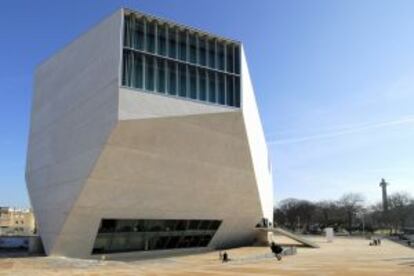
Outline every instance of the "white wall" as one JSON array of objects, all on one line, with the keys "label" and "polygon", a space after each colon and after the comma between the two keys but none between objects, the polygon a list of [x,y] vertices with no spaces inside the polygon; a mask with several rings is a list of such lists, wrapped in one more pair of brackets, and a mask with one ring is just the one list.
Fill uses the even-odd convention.
[{"label": "white wall", "polygon": [[273,222],[273,189],[271,165],[268,150],[262,125],[255,97],[254,89],[250,77],[248,66],[244,50],[242,46],[241,53],[242,95],[242,101],[243,115],[248,139],[250,147],[251,156],[254,168],[258,191],[259,191],[263,214],[269,221]]},{"label": "white wall", "polygon": [[118,11],[88,32],[82,35],[51,58],[42,63],[36,70],[26,171],[27,185],[39,228],[47,253],[53,254],[54,242],[61,230],[66,218],[81,190],[110,132],[117,120],[120,50],[121,11]]}]

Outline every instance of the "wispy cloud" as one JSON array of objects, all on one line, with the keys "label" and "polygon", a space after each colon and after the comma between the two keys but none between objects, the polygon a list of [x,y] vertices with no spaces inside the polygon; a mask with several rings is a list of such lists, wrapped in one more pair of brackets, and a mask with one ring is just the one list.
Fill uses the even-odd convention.
[{"label": "wispy cloud", "polygon": [[268,140],[268,144],[272,145],[289,144],[299,143],[304,142],[331,138],[358,133],[374,129],[378,129],[383,128],[394,126],[409,124],[414,124],[414,114],[409,116],[405,116],[401,118],[389,121],[359,125],[358,126],[343,128],[343,129],[312,135],[282,139],[272,139]]}]

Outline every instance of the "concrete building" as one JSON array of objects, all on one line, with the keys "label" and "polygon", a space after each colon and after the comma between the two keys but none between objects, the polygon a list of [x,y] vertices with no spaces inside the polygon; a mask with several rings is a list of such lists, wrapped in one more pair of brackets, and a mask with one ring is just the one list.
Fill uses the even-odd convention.
[{"label": "concrete building", "polygon": [[26,173],[28,190],[38,223],[39,231],[47,254],[86,258],[99,254],[133,252],[137,254],[157,254],[231,247],[251,244],[260,237],[254,226],[263,221],[272,222],[273,197],[270,161],[244,51],[240,42],[127,9],[121,9],[78,38],[39,66],[36,72]]},{"label": "concrete building", "polygon": [[0,235],[29,235],[34,233],[35,227],[35,221],[32,210],[28,209],[22,209],[6,207],[0,207]]}]

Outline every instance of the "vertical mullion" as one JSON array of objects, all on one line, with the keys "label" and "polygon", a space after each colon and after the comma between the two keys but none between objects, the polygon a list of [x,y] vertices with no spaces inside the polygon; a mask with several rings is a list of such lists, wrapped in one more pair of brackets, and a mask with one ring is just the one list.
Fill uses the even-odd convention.
[{"label": "vertical mullion", "polygon": [[236,74],[236,53],[235,55],[236,49],[236,47],[233,43],[232,47],[233,55],[232,63],[233,61],[233,73]]},{"label": "vertical mullion", "polygon": [[159,71],[158,73],[158,61],[156,57],[153,57],[153,66],[154,74],[153,78],[154,86],[154,92],[156,93],[160,91],[158,83],[159,76],[158,75]]},{"label": "vertical mullion", "polygon": [[224,71],[227,72],[228,72],[227,67],[227,43],[225,42],[223,43],[224,49],[223,48],[224,53],[223,51],[224,55]]},{"label": "vertical mullion", "polygon": [[[174,62],[175,66],[176,75],[175,73],[176,82],[175,85],[176,87],[175,91],[176,90],[175,96],[179,96],[179,76],[180,78],[179,69],[178,62]],[[176,55],[177,53],[177,48],[176,50]]]},{"label": "vertical mullion", "polygon": [[196,59],[195,61],[196,65],[200,65],[199,60],[199,38],[198,33],[195,33],[196,49]]},{"label": "vertical mullion", "polygon": [[187,29],[186,34],[186,62],[190,62],[190,43],[189,32]]},{"label": "vertical mullion", "polygon": [[209,75],[209,70],[204,70],[205,72],[206,89],[206,101],[209,102],[210,102],[210,91],[209,86],[210,88]]},{"label": "vertical mullion", "polygon": [[220,104],[219,91],[219,85],[218,81],[219,83],[218,73],[216,72],[214,72],[215,83],[216,87],[216,103]]},{"label": "vertical mullion", "polygon": [[175,55],[175,59],[178,60],[179,60],[179,51],[180,47],[179,43],[180,39],[179,41],[180,32],[178,28],[175,28],[175,49],[176,47]]},{"label": "vertical mullion", "polygon": [[[191,89],[190,85],[190,81],[189,66],[190,65],[186,64],[186,98],[191,98],[190,93],[191,95],[190,89]],[[187,37],[188,39],[188,36]]]},{"label": "vertical mullion", "polygon": [[168,68],[168,64],[166,59],[163,60],[164,68],[165,72],[164,73],[164,78],[165,88],[164,93],[166,94],[170,94],[168,93],[169,87],[168,79],[169,73]]},{"label": "vertical mullion", "polygon": [[205,59],[206,63],[206,67],[211,68],[210,65],[210,61],[209,63],[210,57],[209,46],[210,42],[209,37],[206,36],[205,39],[205,45],[206,55]]},{"label": "vertical mullion", "polygon": [[165,24],[165,28],[166,42],[166,55],[164,56],[168,57],[170,56],[169,41],[169,28],[168,24]]},{"label": "vertical mullion", "polygon": [[236,87],[236,77],[234,76],[232,76],[233,88],[233,106],[236,107],[236,92],[237,94]]},{"label": "vertical mullion", "polygon": [[142,81],[143,85],[143,90],[146,90],[146,73],[147,69],[146,66],[147,68],[146,63],[146,56],[144,55],[142,55],[142,61],[143,67],[142,65],[143,69],[142,67],[143,71],[142,69],[143,73],[142,75],[143,79],[143,83]]},{"label": "vertical mullion", "polygon": [[199,68],[197,67],[195,67],[196,81],[196,99],[199,100],[200,98],[200,89],[199,80],[200,82],[199,77]]},{"label": "vertical mullion", "polygon": [[158,50],[158,22],[156,21],[154,21],[154,48],[154,53],[158,54],[159,53]]},{"label": "vertical mullion", "polygon": [[144,36],[143,46],[143,50],[146,51],[147,51],[147,21],[145,17],[142,17],[143,23],[143,27],[144,33],[143,38]]}]

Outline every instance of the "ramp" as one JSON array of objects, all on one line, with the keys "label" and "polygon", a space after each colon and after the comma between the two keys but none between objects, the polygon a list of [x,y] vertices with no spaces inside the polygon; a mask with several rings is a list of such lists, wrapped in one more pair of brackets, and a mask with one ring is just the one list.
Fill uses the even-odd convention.
[{"label": "ramp", "polygon": [[257,228],[258,230],[266,232],[270,232],[278,234],[285,236],[302,244],[307,247],[315,248],[319,248],[319,246],[315,243],[308,240],[302,237],[291,232],[278,227],[276,228]]}]

